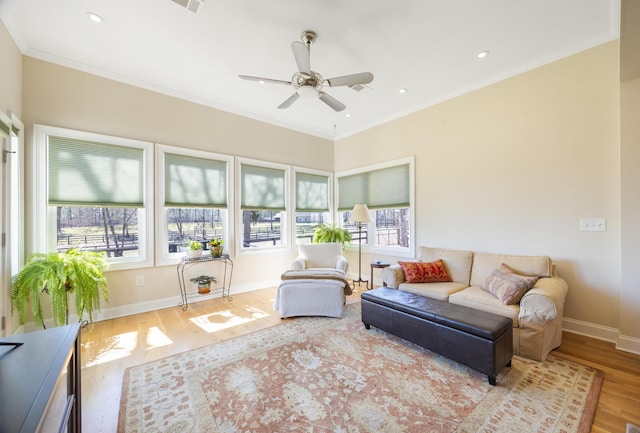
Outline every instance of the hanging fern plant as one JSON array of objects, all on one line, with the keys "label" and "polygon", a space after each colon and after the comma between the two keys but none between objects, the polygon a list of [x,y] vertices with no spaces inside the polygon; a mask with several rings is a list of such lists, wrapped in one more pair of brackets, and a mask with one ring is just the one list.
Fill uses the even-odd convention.
[{"label": "hanging fern plant", "polygon": [[314,234],[312,239],[312,243],[326,243],[335,242],[340,243],[344,246],[352,240],[352,236],[349,231],[336,225],[326,224],[321,224],[316,226],[314,230]]},{"label": "hanging fern plant", "polygon": [[37,253],[30,256],[26,264],[12,280],[11,301],[12,313],[17,310],[20,324],[24,324],[28,303],[34,317],[34,321],[44,327],[44,322],[41,301],[41,296],[46,293],[51,297],[52,317],[55,324],[59,326],[67,323],[69,311],[68,301],[71,294],[75,294],[75,312],[81,320],[85,311],[89,316],[89,321],[92,321],[92,312],[100,309],[100,291],[107,302],[108,294],[104,271],[109,268],[103,252],[83,251],[75,249],[60,253]]}]

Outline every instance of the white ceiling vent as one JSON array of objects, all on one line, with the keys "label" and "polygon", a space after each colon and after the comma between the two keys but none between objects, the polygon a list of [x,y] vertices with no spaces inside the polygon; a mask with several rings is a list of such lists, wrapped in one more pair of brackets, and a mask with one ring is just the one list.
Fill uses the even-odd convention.
[{"label": "white ceiling vent", "polygon": [[195,13],[197,12],[201,4],[204,3],[204,0],[170,0],[186,8],[192,12]]}]

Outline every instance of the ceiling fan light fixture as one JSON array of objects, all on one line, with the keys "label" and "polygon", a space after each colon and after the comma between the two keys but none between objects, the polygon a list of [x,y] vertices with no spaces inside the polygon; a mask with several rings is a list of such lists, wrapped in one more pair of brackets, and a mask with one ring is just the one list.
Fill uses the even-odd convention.
[{"label": "ceiling fan light fixture", "polygon": [[[370,83],[374,78],[372,73],[365,72],[326,79],[316,71],[311,70],[310,55],[310,47],[317,37],[316,33],[306,29],[300,36],[302,42],[298,41],[292,42],[291,47],[298,69],[291,77],[291,81],[277,80],[239,74],[239,78],[251,81],[290,85],[293,89],[294,93],[276,108],[285,109],[289,107],[301,96],[318,99],[335,111],[343,111],[346,107],[343,103],[322,90],[326,87],[332,87],[347,86],[355,90],[360,91],[367,88],[366,84]],[[177,2],[188,0],[171,0]]]},{"label": "ceiling fan light fixture", "polygon": [[318,97],[319,95],[319,91],[316,87],[308,85],[304,85],[300,87],[299,87],[297,91],[301,96],[306,97]]}]

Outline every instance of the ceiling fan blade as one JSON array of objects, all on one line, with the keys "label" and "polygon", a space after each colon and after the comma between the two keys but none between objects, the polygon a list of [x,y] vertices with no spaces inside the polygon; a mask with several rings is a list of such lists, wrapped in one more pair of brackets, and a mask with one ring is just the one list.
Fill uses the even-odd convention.
[{"label": "ceiling fan blade", "polygon": [[262,83],[270,83],[287,85],[291,85],[291,81],[278,80],[266,78],[258,77],[243,75],[239,75],[240,78],[243,79],[251,81],[256,81]]},{"label": "ceiling fan blade", "polygon": [[330,87],[345,86],[351,86],[361,84],[367,84],[371,82],[374,77],[372,73],[368,72],[359,73],[343,76],[332,78],[327,80]]},{"label": "ceiling fan blade", "polygon": [[328,94],[323,92],[319,92],[319,99],[321,100],[328,105],[333,109],[336,111],[341,111],[343,110],[347,107],[342,103]]},{"label": "ceiling fan blade", "polygon": [[310,55],[309,48],[303,43],[298,41],[294,41],[291,45],[294,57],[298,67],[299,72],[305,73],[309,75],[311,70],[310,65]]},{"label": "ceiling fan blade", "polygon": [[279,109],[283,109],[287,108],[295,102],[300,96],[298,93],[295,93],[292,95],[286,100],[277,107]]}]

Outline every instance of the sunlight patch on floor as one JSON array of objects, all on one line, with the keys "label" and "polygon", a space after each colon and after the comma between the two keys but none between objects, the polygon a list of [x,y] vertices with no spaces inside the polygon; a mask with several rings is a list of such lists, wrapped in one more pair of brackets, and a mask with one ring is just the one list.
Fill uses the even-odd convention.
[{"label": "sunlight patch on floor", "polygon": [[234,314],[229,310],[217,311],[213,313],[203,315],[190,319],[191,322],[198,326],[206,332],[210,333],[246,323],[269,316],[269,314],[261,310],[251,307],[247,307],[246,310],[247,314],[242,316]]},{"label": "sunlight patch on floor", "polygon": [[173,341],[164,333],[157,327],[153,327],[149,328],[147,335],[146,341],[146,345],[145,350],[148,350],[173,344]]},{"label": "sunlight patch on floor", "polygon": [[[129,356],[137,347],[138,335],[138,331],[133,331],[121,334],[120,334],[101,342],[88,342],[85,346],[92,359],[85,364],[84,367],[89,367],[109,362]],[[89,347],[94,345],[98,347]]]}]

